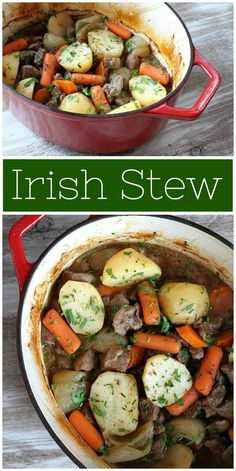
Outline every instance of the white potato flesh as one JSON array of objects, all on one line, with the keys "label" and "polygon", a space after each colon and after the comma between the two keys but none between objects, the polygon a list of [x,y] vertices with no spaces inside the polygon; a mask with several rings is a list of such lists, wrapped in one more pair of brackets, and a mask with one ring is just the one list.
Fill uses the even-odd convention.
[{"label": "white potato flesh", "polygon": [[20,54],[19,52],[15,52],[13,53],[4,55],[2,60],[3,74],[3,78],[4,82],[10,85],[14,85],[17,75],[19,67],[20,59]]},{"label": "white potato flesh", "polygon": [[185,324],[192,324],[199,319],[206,315],[209,309],[209,296],[207,290],[204,286],[186,282],[172,282],[170,283],[166,283],[160,288],[159,295],[159,301],[162,312],[172,324],[178,325]]},{"label": "white potato flesh", "polygon": [[79,93],[75,93],[65,96],[62,101],[59,107],[60,110],[73,113],[86,114],[93,114],[91,115],[97,114],[96,110],[91,100],[87,97],[81,93],[77,92]]},{"label": "white potato flesh", "polygon": [[68,46],[60,55],[58,59],[59,64],[66,70],[72,72],[82,73],[86,73],[92,66],[93,61],[93,57],[92,52],[89,46],[85,43],[75,42]]},{"label": "white potato flesh", "polygon": [[88,37],[88,32],[93,31],[99,29],[106,29],[105,17],[100,15],[93,15],[88,17],[82,18],[77,21],[75,25],[76,38],[80,41],[87,41]]},{"label": "white potato flesh", "polygon": [[108,113],[106,114],[114,114],[127,112],[134,111],[141,108],[141,107],[140,103],[136,100],[131,102],[130,102],[115,109]]},{"label": "white potato flesh", "polygon": [[17,84],[16,91],[22,95],[30,99],[32,99],[34,91],[35,83],[35,78],[31,77],[32,78],[27,78],[22,80]]},{"label": "white potato flesh", "polygon": [[136,380],[134,376],[129,374],[108,371],[99,375],[93,384],[91,388],[90,396],[89,400],[91,408],[98,424],[103,432],[104,436],[115,435],[122,436],[134,431],[137,427],[138,423],[138,400],[139,400]]},{"label": "white potato flesh", "polygon": [[87,373],[80,371],[75,371],[64,369],[65,370],[60,370],[54,374],[52,381],[52,390],[57,403],[61,410],[66,414],[72,410],[79,408],[87,397],[88,395],[88,384]]},{"label": "white potato flesh", "polygon": [[54,53],[62,46],[67,44],[67,43],[64,38],[61,37],[51,33],[45,33],[43,40],[43,43],[46,50],[51,52]]},{"label": "white potato flesh", "polygon": [[92,335],[98,332],[103,327],[105,312],[104,305],[101,296],[94,286],[87,282],[71,281],[67,281],[62,287],[59,293],[59,300],[63,313],[74,332],[87,335]]},{"label": "white potato flesh", "polygon": [[73,26],[74,23],[72,17],[66,13],[58,13],[58,14],[51,16],[49,19],[47,27],[48,31],[49,32],[59,36],[63,37],[67,34],[67,29],[69,26]]},{"label": "white potato flesh", "polygon": [[179,468],[186,469],[191,468],[191,467],[194,457],[193,453],[190,447],[188,447],[182,444],[175,444],[168,447],[168,448],[164,457],[160,460],[156,461],[152,467],[153,468],[158,468],[163,469],[168,468],[170,469],[175,468]]},{"label": "white potato flesh", "polygon": [[117,287],[126,285],[133,284],[142,280],[150,278],[159,278],[161,275],[161,268],[154,262],[149,258],[148,258],[134,249],[130,248],[127,248],[120,251],[111,257],[106,263],[103,271],[102,278],[102,283],[107,286],[117,286]]},{"label": "white potato flesh", "polygon": [[192,387],[192,379],[190,373],[185,365],[170,357],[161,354],[149,358],[146,362],[142,378],[146,395],[149,400],[159,407],[164,407],[177,401]]},{"label": "white potato flesh", "polygon": [[157,81],[145,75],[140,76],[136,76],[132,77],[129,81],[129,85],[130,91],[134,99],[139,101],[142,107],[146,106],[151,105],[159,101],[165,97],[167,93],[165,88]]},{"label": "white potato flesh", "polygon": [[111,32],[106,30],[95,30],[88,33],[88,43],[95,56],[99,59],[102,59],[106,57],[121,57],[124,47],[123,40]]},{"label": "white potato flesh", "polygon": [[130,39],[126,41],[126,46],[128,53],[132,53],[140,57],[145,57],[149,56],[150,52],[150,50],[149,46],[147,42],[144,38],[139,35],[135,35],[130,38]]}]

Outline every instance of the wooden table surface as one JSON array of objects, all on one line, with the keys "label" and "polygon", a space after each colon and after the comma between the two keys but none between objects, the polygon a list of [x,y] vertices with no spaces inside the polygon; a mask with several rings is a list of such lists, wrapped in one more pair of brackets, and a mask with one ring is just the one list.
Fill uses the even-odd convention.
[{"label": "wooden table surface", "polygon": [[[192,36],[193,43],[207,59],[222,75],[222,85],[202,116],[197,121],[190,123],[180,121],[170,120],[164,130],[152,140],[140,147],[119,155],[142,156],[148,155],[155,156],[231,156],[233,152],[233,7],[233,3],[228,2],[222,3],[175,3],[171,4],[184,20]],[[3,116],[3,144],[4,156],[81,156],[86,154],[76,152],[54,145],[35,135],[14,118],[10,111],[4,111]],[[199,96],[206,82],[206,76],[196,66],[183,90],[182,95],[177,104],[183,106],[191,106]]]},{"label": "wooden table surface", "polygon": [[[3,223],[3,234],[4,238],[3,257],[4,278],[3,305],[3,468],[76,468],[74,464],[60,449],[46,430],[38,417],[30,401],[22,380],[17,360],[15,335],[16,325],[16,315],[19,297],[17,283],[7,241],[7,235],[10,228],[18,218],[18,216],[4,216]],[[84,219],[84,216],[74,216],[58,215],[47,217],[40,222],[37,227],[25,236],[25,246],[30,262],[34,261],[52,241],[66,230]],[[232,241],[233,237],[233,218],[229,215],[211,215],[184,215],[183,218],[199,223]]]}]

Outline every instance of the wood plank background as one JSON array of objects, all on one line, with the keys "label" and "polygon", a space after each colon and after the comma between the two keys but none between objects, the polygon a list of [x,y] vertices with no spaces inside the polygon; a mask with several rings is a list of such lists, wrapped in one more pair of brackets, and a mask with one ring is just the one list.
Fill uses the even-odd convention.
[{"label": "wood plank background", "polygon": [[[13,215],[3,217],[3,238],[4,242],[3,251],[3,371],[3,468],[76,468],[74,464],[60,449],[46,430],[38,417],[30,401],[22,380],[17,359],[15,334],[16,330],[16,315],[19,298],[17,283],[7,240],[8,231],[19,217]],[[36,228],[24,237],[26,251],[29,261],[35,261],[47,246],[66,230],[81,221],[84,217],[73,215],[58,215],[45,217]],[[196,222],[216,232],[232,242],[233,236],[233,218],[229,215],[196,215],[180,215],[186,219]]]},{"label": "wood plank background", "polygon": [[[164,130],[152,140],[140,147],[119,155],[142,156],[231,156],[233,152],[233,7],[231,2],[219,3],[176,3],[171,3],[186,23],[191,34],[194,44],[207,59],[222,75],[222,85],[202,116],[197,121],[190,123],[180,121],[170,120]],[[3,144],[4,156],[64,156],[87,155],[56,146],[35,135],[14,118],[10,111],[4,111],[3,116]],[[199,68],[195,67],[183,90],[177,105],[186,106],[191,106],[199,96],[206,82],[206,77]]]}]

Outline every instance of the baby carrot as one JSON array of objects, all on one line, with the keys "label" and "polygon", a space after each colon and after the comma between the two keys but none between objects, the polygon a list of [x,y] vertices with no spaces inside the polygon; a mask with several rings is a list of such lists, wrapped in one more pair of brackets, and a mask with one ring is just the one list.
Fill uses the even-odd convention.
[{"label": "baby carrot", "polygon": [[50,53],[46,53],[44,57],[43,68],[40,84],[43,88],[45,88],[49,87],[52,83],[55,72],[56,62],[55,56],[54,55]]},{"label": "baby carrot", "polygon": [[166,85],[169,83],[170,79],[169,73],[161,68],[162,67],[159,68],[155,67],[150,64],[144,62],[142,63],[141,63],[139,71],[140,75],[146,75],[153,79],[158,81],[159,82],[164,85]]},{"label": "baby carrot", "polygon": [[88,85],[102,85],[105,83],[106,79],[107,78],[101,75],[84,74],[78,73],[73,73],[71,78],[72,80],[75,84]]},{"label": "baby carrot", "polygon": [[24,38],[20,38],[20,39],[15,40],[4,46],[3,47],[3,55],[10,54],[14,52],[20,51],[24,50],[28,48],[28,44],[26,40]]},{"label": "baby carrot", "polygon": [[45,104],[49,101],[50,97],[50,93],[45,89],[47,88],[44,88],[37,90],[35,94],[34,95],[33,99],[38,102]]},{"label": "baby carrot", "polygon": [[207,347],[207,343],[201,338],[197,332],[195,332],[193,328],[189,325],[184,325],[186,326],[177,327],[176,330],[181,338],[182,338],[190,345],[194,348],[196,348]]},{"label": "baby carrot", "polygon": [[199,399],[200,395],[201,394],[197,391],[192,386],[184,395],[181,399],[181,404],[183,401],[183,405],[176,402],[168,406],[166,406],[166,410],[173,415],[177,416],[181,414],[185,411],[194,403]]},{"label": "baby carrot", "polygon": [[129,30],[118,24],[110,20],[107,21],[107,26],[109,30],[118,36],[125,40],[129,39],[130,38],[132,34]]},{"label": "baby carrot", "polygon": [[69,416],[69,421],[74,428],[82,438],[91,448],[97,452],[99,451],[104,444],[104,441],[102,436],[99,432],[88,420],[79,410],[74,410]]},{"label": "baby carrot", "polygon": [[229,310],[233,308],[233,293],[232,289],[228,286],[219,286],[211,290],[210,295],[210,303],[212,310],[212,315],[223,315]]},{"label": "baby carrot", "polygon": [[121,293],[121,292],[130,290],[131,289],[130,285],[128,288],[127,286],[123,287],[111,287],[101,284],[97,287],[97,289],[101,296],[112,296],[116,294]]},{"label": "baby carrot", "polygon": [[130,355],[130,362],[129,360],[128,368],[130,368],[134,366],[136,366],[140,364],[143,358],[144,354],[144,349],[141,348],[136,346],[137,345],[132,345]]},{"label": "baby carrot", "polygon": [[67,80],[59,79],[57,80],[53,80],[52,84],[57,84],[60,90],[67,94],[68,95],[74,93],[76,93],[78,90],[76,85],[71,80]]},{"label": "baby carrot", "polygon": [[135,345],[142,348],[157,350],[168,353],[176,354],[180,351],[181,345],[181,344],[177,339],[170,337],[157,334],[150,334],[142,332],[138,332],[133,334],[133,337]]},{"label": "baby carrot", "polygon": [[143,316],[145,324],[151,325],[155,325],[159,324],[161,316],[157,295],[155,290],[149,281],[144,281],[138,285],[138,289],[137,293],[141,304]]},{"label": "baby carrot", "polygon": [[96,108],[101,114],[105,114],[112,110],[109,103],[106,98],[105,94],[101,86],[97,85],[98,86],[92,86],[90,92],[91,90],[91,97],[94,104]]},{"label": "baby carrot", "polygon": [[216,345],[217,345],[222,348],[224,348],[231,347],[233,343],[233,330],[227,330],[216,336]]},{"label": "baby carrot", "polygon": [[68,45],[64,45],[60,47],[55,54],[55,58],[57,62],[58,60],[58,59],[63,51],[68,47]]},{"label": "baby carrot", "polygon": [[107,78],[109,74],[104,65],[104,61],[102,59],[96,69],[96,75],[101,75]]},{"label": "baby carrot", "polygon": [[203,359],[202,359],[200,367],[194,382],[194,386],[197,391],[206,397],[211,391],[221,362],[223,356],[223,352],[221,348],[215,345],[208,348]]},{"label": "baby carrot", "polygon": [[43,325],[47,328],[56,339],[60,346],[69,354],[74,354],[80,346],[81,342],[79,338],[55,309],[52,309],[47,312],[42,321]]}]

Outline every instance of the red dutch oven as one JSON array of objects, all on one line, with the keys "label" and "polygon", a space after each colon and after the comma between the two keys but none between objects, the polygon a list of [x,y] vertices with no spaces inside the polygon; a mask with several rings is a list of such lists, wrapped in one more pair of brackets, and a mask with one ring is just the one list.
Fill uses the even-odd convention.
[{"label": "red dutch oven", "polygon": [[[34,265],[30,264],[25,257],[22,236],[39,222],[43,215],[34,215],[21,218],[11,229],[9,235],[9,241],[20,289],[20,302],[17,320],[17,343],[20,366],[27,390],[37,412],[50,434],[62,449],[79,467],[96,468],[109,468],[110,466],[100,457],[79,437],[58,406],[53,395],[48,382],[43,360],[41,345],[41,314],[51,288],[55,280],[64,269],[72,264],[76,258],[85,252],[112,241],[129,243],[139,241],[159,244],[189,255],[193,259],[204,264],[232,287],[232,277],[233,273],[232,264],[233,259],[232,250],[232,244],[214,233],[198,225],[180,218],[171,216],[115,216],[97,217],[87,220],[72,228],[57,239],[47,248]],[[205,468],[212,467],[212,463],[205,463]],[[218,461],[213,467],[219,468]]]},{"label": "red dutch oven", "polygon": [[[52,143],[78,151],[103,154],[121,152],[140,145],[147,141],[162,130],[169,118],[188,121],[197,119],[209,103],[221,82],[220,75],[208,62],[193,45],[189,31],[183,21],[169,5],[164,3],[141,2],[132,4],[132,10],[129,3],[27,3],[7,3],[3,4],[4,19],[3,28],[5,39],[24,26],[28,25],[32,22],[32,18],[37,22],[46,16],[55,12],[64,11],[75,15],[82,12],[94,11],[122,22],[134,32],[141,32],[157,44],[160,52],[166,60],[173,75],[173,87],[171,92],[159,102],[136,111],[108,116],[101,115],[96,116],[68,113],[50,109],[20,95],[11,87],[4,83],[4,97],[8,107],[15,117],[34,132]],[[174,106],[178,97],[194,66],[200,67],[210,79],[192,108],[179,108]]]}]

